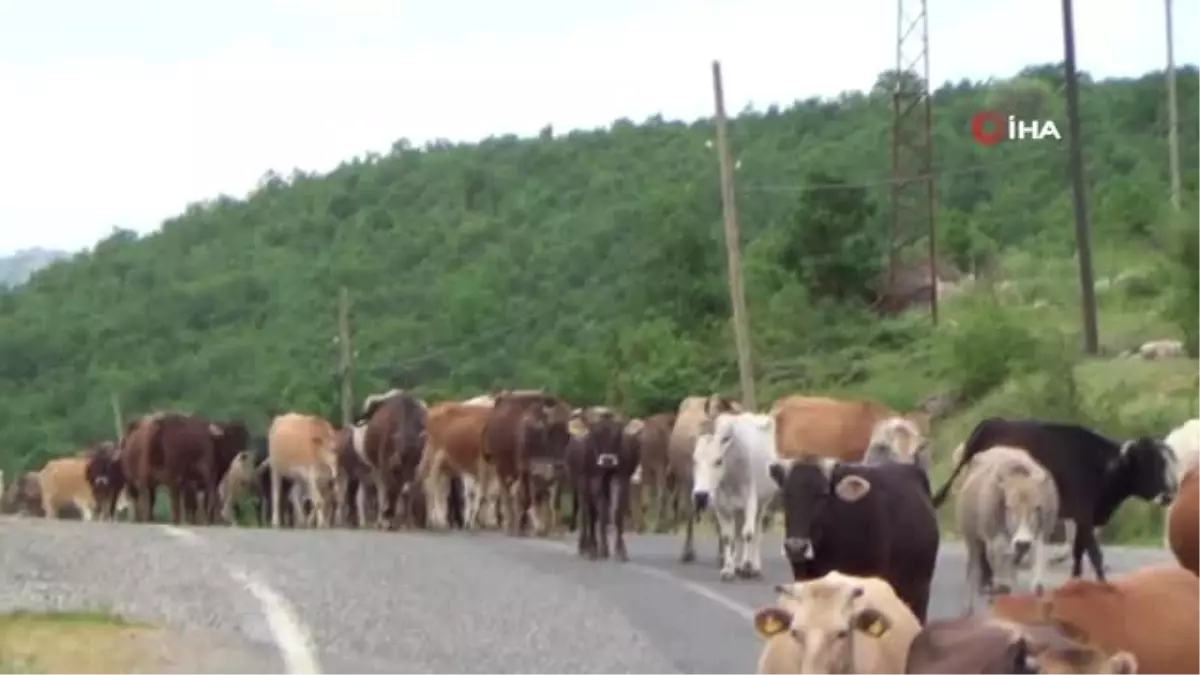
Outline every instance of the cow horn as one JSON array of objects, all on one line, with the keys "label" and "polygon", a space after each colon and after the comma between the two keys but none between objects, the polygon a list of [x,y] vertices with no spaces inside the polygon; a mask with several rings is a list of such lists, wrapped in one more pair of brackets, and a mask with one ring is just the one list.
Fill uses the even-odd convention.
[{"label": "cow horn", "polygon": [[224,430],[218,425],[214,423],[209,423],[209,430],[210,434],[216,437],[220,437],[224,435]]}]

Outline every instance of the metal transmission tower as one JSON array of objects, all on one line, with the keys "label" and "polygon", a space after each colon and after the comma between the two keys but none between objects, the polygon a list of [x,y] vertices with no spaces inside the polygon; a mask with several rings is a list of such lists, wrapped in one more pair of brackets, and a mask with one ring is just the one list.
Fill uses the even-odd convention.
[{"label": "metal transmission tower", "polygon": [[906,264],[902,253],[923,236],[927,237],[931,319],[936,326],[938,318],[937,283],[936,188],[933,168],[932,104],[929,89],[928,17],[926,0],[897,0],[896,60],[893,89],[892,174],[889,238],[888,285],[890,291],[896,287],[898,271]]}]

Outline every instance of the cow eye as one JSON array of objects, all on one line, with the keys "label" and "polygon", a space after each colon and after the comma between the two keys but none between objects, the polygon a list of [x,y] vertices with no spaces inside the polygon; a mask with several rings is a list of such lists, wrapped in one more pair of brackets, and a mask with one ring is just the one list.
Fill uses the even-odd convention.
[{"label": "cow eye", "polygon": [[844,639],[848,637],[849,633],[848,629],[842,629],[836,632],[836,637],[839,639]]}]

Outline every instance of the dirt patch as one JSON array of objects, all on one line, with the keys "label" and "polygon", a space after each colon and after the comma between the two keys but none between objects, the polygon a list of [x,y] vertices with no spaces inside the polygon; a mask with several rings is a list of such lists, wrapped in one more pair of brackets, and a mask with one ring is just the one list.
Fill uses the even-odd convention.
[{"label": "dirt patch", "polygon": [[143,673],[206,672],[226,670],[209,662],[213,654],[211,647],[162,628],[131,621],[103,612],[78,612],[36,613],[19,612],[0,615],[0,673]]}]

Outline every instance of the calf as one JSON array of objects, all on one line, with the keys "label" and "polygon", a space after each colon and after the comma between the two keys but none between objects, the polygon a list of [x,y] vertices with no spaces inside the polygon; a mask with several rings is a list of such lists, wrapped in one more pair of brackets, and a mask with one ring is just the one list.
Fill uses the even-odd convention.
[{"label": "calf", "polygon": [[939,542],[938,524],[929,494],[929,484],[925,472],[912,464],[890,463],[866,465],[821,458],[808,458],[800,460],[780,460],[770,467],[771,476],[781,489],[785,521],[784,551],[797,581],[812,579],[834,570],[858,576],[877,576],[888,582],[921,621],[925,618]]},{"label": "calf", "polygon": [[910,644],[920,630],[920,623],[887,583],[877,578],[862,578],[831,572],[818,579],[775,587],[781,594],[776,606],[760,609],[755,616],[755,628],[767,641],[758,663],[758,673],[846,673],[878,674],[902,672]]},{"label": "calf", "polygon": [[8,489],[4,491],[3,500],[3,513],[14,513],[18,515],[40,517],[45,516],[42,507],[42,495],[38,472],[31,472],[22,473]]},{"label": "calf", "polygon": [[60,509],[69,505],[78,509],[83,520],[92,520],[96,512],[96,502],[86,476],[88,459],[79,457],[64,457],[49,461],[38,473],[38,485],[41,493],[43,516],[52,519],[58,518]]},{"label": "calf", "polygon": [[975,594],[986,592],[1008,592],[1015,584],[1018,567],[1030,553],[1033,558],[1033,586],[1040,591],[1045,576],[1047,540],[1057,518],[1058,500],[1053,480],[1047,471],[1022,450],[1005,446],[995,446],[977,455],[971,462],[956,496],[956,521],[967,550],[967,591],[964,610],[968,614],[973,611]]},{"label": "calf", "polygon": [[248,496],[262,498],[258,491],[258,468],[252,451],[244,451],[235,456],[219,485],[218,490],[221,512],[221,518],[225,523],[237,524],[240,515],[238,505],[239,501]]},{"label": "calf", "polygon": [[368,511],[370,491],[365,488],[373,482],[373,470],[363,451],[367,424],[360,422],[339,430],[334,450],[338,464],[338,476],[335,486],[335,504],[334,525],[338,527],[348,526],[352,524],[356,527],[365,527],[369,517]]},{"label": "calf", "polygon": [[930,459],[927,451],[928,441],[918,423],[905,417],[891,417],[880,420],[874,426],[862,461],[874,464],[890,461],[915,464],[928,472],[930,465]]},{"label": "calf", "polygon": [[609,557],[608,527],[611,522],[615,527],[615,557],[623,562],[628,558],[624,535],[624,524],[628,514],[630,481],[638,461],[636,448],[625,442],[624,429],[625,423],[618,413],[607,408],[593,407],[582,411],[582,421],[587,430],[585,434],[572,437],[567,446],[567,469],[580,512],[578,550],[579,555],[592,559]]},{"label": "calf", "polygon": [[1119,506],[1127,499],[1134,496],[1166,504],[1178,489],[1174,455],[1166,444],[1154,438],[1142,437],[1120,444],[1082,426],[1035,420],[1016,420],[989,418],[979,423],[964,444],[961,456],[950,476],[934,497],[933,504],[938,507],[945,500],[956,477],[976,455],[996,445],[1005,445],[1023,449],[1051,474],[1059,496],[1061,517],[1072,520],[1075,525],[1072,578],[1082,574],[1082,560],[1085,550],[1098,579],[1104,580],[1103,556],[1095,533],[1095,527],[1106,525]]},{"label": "calf", "polygon": [[692,497],[697,512],[702,512],[710,503],[717,521],[721,561],[720,579],[730,582],[737,574],[748,579],[761,576],[761,528],[769,508],[773,507],[779,487],[771,477],[770,468],[775,459],[773,422],[770,416],[751,413],[720,413],[711,424],[702,425],[694,452],[694,480]]},{"label": "calf", "polygon": [[380,529],[399,527],[414,520],[415,516],[409,497],[426,440],[428,412],[425,404],[409,393],[399,390],[391,390],[383,394],[370,397],[365,401],[363,414],[360,420],[367,423],[361,441],[361,455],[370,469],[371,483],[375,490],[377,519],[375,525]]},{"label": "calf", "polygon": [[[326,499],[337,477],[337,459],[333,451],[337,435],[329,422],[319,417],[293,413],[287,413],[274,418],[268,433],[269,472],[271,477],[272,527],[279,528],[281,503],[283,494],[282,478],[286,476],[295,480],[298,487],[303,488],[313,504],[317,527],[327,526]],[[291,493],[294,517],[298,522],[304,519],[304,507],[294,487]]]},{"label": "calf", "polygon": [[1165,437],[1164,441],[1173,452],[1176,459],[1178,475],[1182,480],[1182,476],[1200,465],[1200,419],[1193,418],[1174,430]]},{"label": "calf", "polygon": [[463,521],[467,529],[491,526],[495,521],[495,510],[486,507],[494,497],[494,492],[491,467],[482,456],[483,433],[494,407],[480,403],[463,403],[449,401],[435,405],[428,413],[428,437],[416,472],[423,485],[429,509],[427,526],[432,529],[444,529],[450,527],[450,515],[447,506],[451,501],[454,476],[462,478]]},{"label": "calf", "polygon": [[1055,622],[1066,635],[1112,654],[1122,651],[1133,653],[1140,671],[1151,673],[1200,673],[1200,642],[1196,639],[1200,631],[1200,578],[1189,571],[1171,563],[1145,567],[1114,579],[1109,583],[1075,578],[1042,597],[1032,594],[994,597],[992,608],[993,616],[1019,623],[1034,623],[1040,620]]},{"label": "calf", "polygon": [[[646,519],[652,521],[655,532],[665,532],[667,527],[668,481],[669,476],[668,449],[671,433],[675,424],[676,412],[654,414],[644,419],[638,435],[640,483],[645,500]],[[644,508],[638,503],[634,508],[640,511]]]},{"label": "calf", "polygon": [[912,642],[904,672],[914,674],[971,674],[1098,673],[1129,674],[1136,672],[1136,659],[1127,652],[1120,652],[1110,657],[1102,651],[1078,642],[1063,634],[1056,626],[1043,622],[1035,624],[1019,624],[993,618],[971,617],[929,622]]}]

